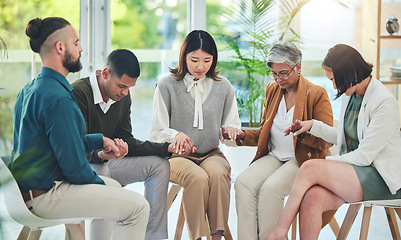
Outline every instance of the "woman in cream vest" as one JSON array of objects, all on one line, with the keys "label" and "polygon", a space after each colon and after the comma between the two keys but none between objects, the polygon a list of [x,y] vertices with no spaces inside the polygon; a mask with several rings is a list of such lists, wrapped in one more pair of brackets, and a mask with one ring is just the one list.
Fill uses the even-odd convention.
[{"label": "woman in cream vest", "polygon": [[[194,240],[211,234],[213,240],[220,240],[228,227],[228,217],[230,201],[231,174],[231,168],[229,163],[218,147],[221,131],[227,135],[234,136],[240,131],[240,120],[238,114],[234,88],[226,78],[218,74],[217,67],[218,57],[216,44],[210,34],[202,30],[195,30],[187,35],[181,48],[178,66],[170,71],[172,73],[158,80],[154,98],[154,116],[150,140],[161,142],[171,142],[175,145],[176,151],[169,160],[171,168],[170,173],[170,181],[177,183],[184,188],[183,195],[183,207],[188,226],[190,239]],[[184,157],[181,153],[189,151],[187,149],[193,150],[189,155]]]}]

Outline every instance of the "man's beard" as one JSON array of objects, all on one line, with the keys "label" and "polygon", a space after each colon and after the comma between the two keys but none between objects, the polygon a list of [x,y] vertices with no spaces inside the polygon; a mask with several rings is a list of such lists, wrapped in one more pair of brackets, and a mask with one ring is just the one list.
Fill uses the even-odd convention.
[{"label": "man's beard", "polygon": [[64,59],[63,62],[62,61],[64,67],[70,72],[75,73],[73,72],[78,72],[82,69],[82,65],[80,61],[80,57],[74,62],[72,59],[71,55],[67,49]]}]

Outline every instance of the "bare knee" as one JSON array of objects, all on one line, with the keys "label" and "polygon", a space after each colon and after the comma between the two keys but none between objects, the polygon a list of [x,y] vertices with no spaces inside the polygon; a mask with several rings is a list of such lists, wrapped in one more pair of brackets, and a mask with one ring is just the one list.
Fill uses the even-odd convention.
[{"label": "bare knee", "polygon": [[322,161],[326,161],[327,160],[317,159],[312,159],[305,161],[300,167],[300,168],[298,172],[298,176],[302,176],[302,178],[306,179],[315,180],[315,179],[320,172],[320,170],[319,170],[322,166]]}]

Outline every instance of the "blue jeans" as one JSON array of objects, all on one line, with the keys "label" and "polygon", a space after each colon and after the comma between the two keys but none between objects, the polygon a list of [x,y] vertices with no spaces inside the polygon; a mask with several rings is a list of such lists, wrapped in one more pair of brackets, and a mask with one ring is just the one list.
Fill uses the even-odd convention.
[{"label": "blue jeans", "polygon": [[[137,157],[127,157],[120,159],[112,159],[105,163],[98,164],[93,162],[91,165],[92,169],[100,175],[106,176],[116,180],[123,186],[137,182],[144,182],[145,187],[145,191],[144,195],[150,206],[150,213],[146,233],[146,240],[153,240],[168,239],[167,225],[167,206],[166,199],[169,181],[170,167],[168,160],[157,156],[141,156]],[[102,220],[93,220],[91,227],[91,239],[102,240],[111,239],[111,234],[113,230],[113,222]]]}]

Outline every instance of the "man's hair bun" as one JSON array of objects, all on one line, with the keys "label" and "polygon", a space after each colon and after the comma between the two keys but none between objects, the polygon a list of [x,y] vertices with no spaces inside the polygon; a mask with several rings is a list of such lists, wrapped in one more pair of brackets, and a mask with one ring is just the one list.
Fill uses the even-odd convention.
[{"label": "man's hair bun", "polygon": [[30,20],[27,26],[25,31],[26,35],[32,39],[37,38],[40,36],[40,29],[42,25],[43,20],[39,18],[35,18],[35,19]]},{"label": "man's hair bun", "polygon": [[39,53],[41,47],[48,37],[49,36],[56,31],[65,27],[71,24],[67,20],[57,17],[50,17],[42,19],[38,18],[31,19],[27,25],[25,32],[30,39],[29,41],[32,50],[37,53]]}]

